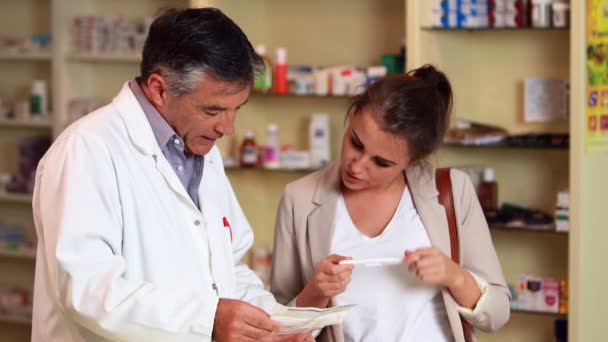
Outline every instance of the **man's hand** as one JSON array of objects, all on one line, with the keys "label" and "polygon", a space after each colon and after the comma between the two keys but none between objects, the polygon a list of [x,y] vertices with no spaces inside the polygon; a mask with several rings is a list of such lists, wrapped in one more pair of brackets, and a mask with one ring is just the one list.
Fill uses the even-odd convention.
[{"label": "man's hand", "polygon": [[[276,322],[271,320],[269,315],[261,309],[244,302],[243,301],[221,298],[218,303],[215,318],[212,337],[214,341],[221,342],[244,341],[259,341],[266,337],[270,336],[271,333],[280,330],[280,325]],[[295,341],[308,341],[306,340],[292,340]]]},{"label": "man's hand", "polygon": [[266,337],[261,340],[263,342],[313,342],[316,340],[311,333],[303,333],[299,334],[272,334]]}]

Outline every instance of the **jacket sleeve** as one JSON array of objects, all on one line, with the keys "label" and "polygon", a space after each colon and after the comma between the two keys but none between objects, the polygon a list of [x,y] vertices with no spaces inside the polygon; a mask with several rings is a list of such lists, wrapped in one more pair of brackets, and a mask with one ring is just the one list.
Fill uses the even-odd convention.
[{"label": "jacket sleeve", "polygon": [[230,216],[232,219],[231,225],[234,234],[233,249],[233,253],[236,284],[236,297],[241,300],[245,301],[264,310],[269,314],[277,311],[280,307],[271,293],[264,288],[264,284],[260,279],[243,261],[252,245],[254,240],[254,235],[251,227],[238,201],[231,185],[224,171],[219,152],[215,158],[220,161],[221,170],[225,183],[225,188],[228,189]]},{"label": "jacket sleeve", "polygon": [[275,230],[271,282],[271,291],[275,296],[278,302],[287,306],[297,296],[304,286],[295,234],[294,207],[293,201],[289,193],[289,185],[281,197],[277,214]]},{"label": "jacket sleeve", "polygon": [[151,282],[129,279],[124,276],[127,266],[122,254],[123,226],[118,188],[111,155],[103,142],[93,136],[81,136],[73,134],[59,139],[48,153],[37,174],[33,208],[38,232],[40,259],[45,264],[47,284],[54,300],[62,311],[76,323],[110,340],[167,341],[210,341],[218,299],[211,290],[189,287],[188,283],[179,288],[162,288]]},{"label": "jacket sleeve", "polygon": [[474,187],[466,174],[453,170],[451,171],[458,173],[456,178],[452,173],[452,179],[455,184],[454,189],[463,189],[459,194],[454,194],[457,205],[457,215],[459,214],[460,227],[459,232],[461,254],[463,267],[481,279],[480,281],[487,283],[487,287],[483,291],[483,301],[480,301],[472,312],[463,316],[467,321],[480,330],[494,332],[507,323],[510,315],[510,295],[503,276],[500,263],[492,242],[490,231],[476,194]]}]

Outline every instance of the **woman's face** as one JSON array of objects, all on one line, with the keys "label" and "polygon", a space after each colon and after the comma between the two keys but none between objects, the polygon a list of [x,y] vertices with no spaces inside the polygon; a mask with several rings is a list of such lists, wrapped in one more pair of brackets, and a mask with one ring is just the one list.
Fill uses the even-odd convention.
[{"label": "woman's face", "polygon": [[340,163],[340,172],[343,185],[349,190],[359,190],[388,187],[397,181],[401,181],[405,170],[409,163],[408,145],[405,140],[382,129],[377,118],[369,107],[365,107],[357,115],[349,114],[342,144]]}]

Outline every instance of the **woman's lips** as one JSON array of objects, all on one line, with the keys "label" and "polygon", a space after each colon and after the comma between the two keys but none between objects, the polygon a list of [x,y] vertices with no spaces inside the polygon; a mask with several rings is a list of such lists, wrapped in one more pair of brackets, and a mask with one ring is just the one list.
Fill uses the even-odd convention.
[{"label": "woman's lips", "polygon": [[351,183],[358,183],[363,182],[363,180],[357,177],[352,175],[350,172],[346,171],[345,173],[346,175],[347,181]]}]

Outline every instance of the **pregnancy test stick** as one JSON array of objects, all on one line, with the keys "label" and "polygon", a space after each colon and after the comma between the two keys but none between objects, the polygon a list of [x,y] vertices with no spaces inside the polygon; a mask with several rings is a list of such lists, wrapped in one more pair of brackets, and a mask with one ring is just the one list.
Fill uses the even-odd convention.
[{"label": "pregnancy test stick", "polygon": [[343,260],[339,262],[339,264],[346,265],[362,265],[368,267],[393,265],[402,264],[402,259],[394,257],[386,257],[384,258],[373,258],[361,259]]}]

